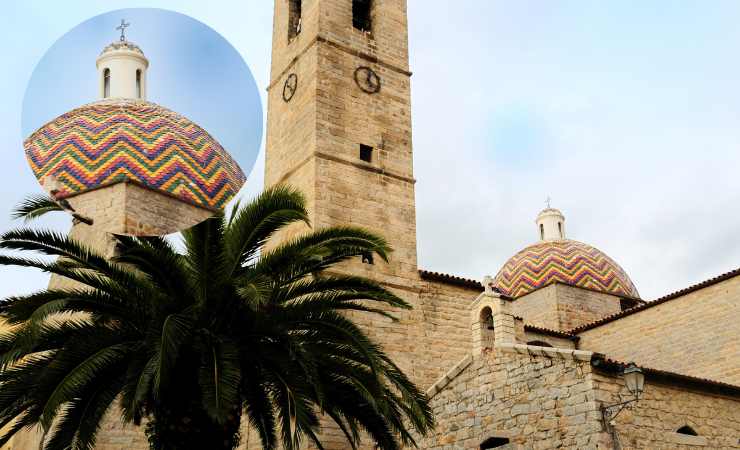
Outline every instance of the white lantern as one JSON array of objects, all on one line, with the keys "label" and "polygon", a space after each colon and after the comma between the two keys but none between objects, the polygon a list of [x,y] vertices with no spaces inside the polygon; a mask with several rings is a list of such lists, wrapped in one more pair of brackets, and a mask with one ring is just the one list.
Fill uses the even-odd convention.
[{"label": "white lantern", "polygon": [[644,374],[642,370],[633,363],[629,363],[623,371],[623,374],[626,386],[630,393],[638,400],[643,392],[644,384]]}]

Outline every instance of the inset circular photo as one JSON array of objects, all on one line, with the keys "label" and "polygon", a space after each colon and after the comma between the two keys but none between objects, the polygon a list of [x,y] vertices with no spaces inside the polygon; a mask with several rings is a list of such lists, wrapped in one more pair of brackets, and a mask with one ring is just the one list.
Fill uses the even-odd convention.
[{"label": "inset circular photo", "polygon": [[69,31],[50,48],[35,69],[25,95],[23,109],[24,146],[29,165],[44,190],[82,226],[90,226],[112,233],[135,235],[165,235],[188,228],[222,210],[243,186],[256,158],[262,138],[262,108],[259,92],[251,72],[241,56],[223,37],[206,25],[187,16],[166,10],[141,8],[115,11],[94,17]]}]

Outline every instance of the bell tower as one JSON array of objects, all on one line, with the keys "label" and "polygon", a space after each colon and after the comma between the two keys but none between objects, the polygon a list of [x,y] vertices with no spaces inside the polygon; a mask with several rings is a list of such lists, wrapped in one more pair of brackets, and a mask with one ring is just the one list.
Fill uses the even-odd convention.
[{"label": "bell tower", "polygon": [[271,77],[269,86],[265,184],[287,183],[298,188],[306,195],[313,227],[350,224],[366,228],[385,236],[394,248],[390,264],[365,259],[350,263],[348,267],[353,272],[392,283],[417,278],[416,229],[411,123],[406,0],[275,0]]}]

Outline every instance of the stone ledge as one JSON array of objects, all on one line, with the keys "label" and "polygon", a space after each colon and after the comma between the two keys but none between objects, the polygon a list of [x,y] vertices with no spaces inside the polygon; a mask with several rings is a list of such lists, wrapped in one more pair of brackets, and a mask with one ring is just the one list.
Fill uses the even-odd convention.
[{"label": "stone ledge", "polygon": [[536,346],[520,344],[502,343],[494,344],[494,348],[505,353],[514,353],[531,356],[538,356],[568,360],[591,361],[594,353],[588,351]]},{"label": "stone ledge", "polygon": [[431,387],[427,389],[426,393],[429,398],[431,398],[443,389],[456,377],[473,362],[473,355],[468,355],[464,358],[449,371],[434,383]]},{"label": "stone ledge", "polygon": [[672,443],[681,445],[700,446],[709,446],[708,441],[706,437],[700,436],[695,436],[673,432],[668,434],[668,441]]}]

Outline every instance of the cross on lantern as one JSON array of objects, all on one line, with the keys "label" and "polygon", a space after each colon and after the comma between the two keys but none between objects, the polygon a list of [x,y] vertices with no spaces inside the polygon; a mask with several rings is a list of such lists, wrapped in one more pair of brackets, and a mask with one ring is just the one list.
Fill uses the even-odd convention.
[{"label": "cross on lantern", "polygon": [[121,19],[121,23],[116,29],[121,31],[120,41],[123,42],[127,41],[126,40],[125,35],[125,30],[129,25],[130,27],[130,23],[125,22],[125,19]]}]

